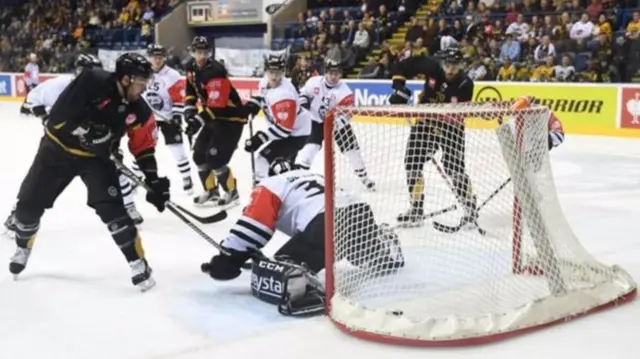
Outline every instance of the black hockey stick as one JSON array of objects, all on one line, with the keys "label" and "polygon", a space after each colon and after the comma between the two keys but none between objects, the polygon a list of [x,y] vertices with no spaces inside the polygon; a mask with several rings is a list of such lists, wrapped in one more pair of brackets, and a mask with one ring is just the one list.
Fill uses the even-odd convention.
[{"label": "black hockey stick", "polygon": [[[203,217],[195,214],[181,206],[171,201],[167,201],[166,206],[174,215],[176,211],[180,211],[201,223],[208,224],[219,222],[227,218],[227,212],[223,210],[210,216]],[[111,155],[110,159],[114,162],[117,168],[127,177],[137,185],[143,188],[147,191],[153,191],[143,180],[136,176],[134,172],[123,164],[119,159],[112,155]],[[183,219],[183,221],[193,228],[192,225],[188,223]],[[182,220],[183,217],[179,216]]]},{"label": "black hockey stick", "polygon": [[[252,178],[252,186],[255,186],[256,182],[256,180],[255,157],[253,152],[251,152],[250,155],[251,164]],[[249,133],[250,138],[253,138],[254,135],[253,124],[254,115],[249,115],[248,121]]]},{"label": "black hockey stick", "polygon": [[288,0],[286,0],[281,3],[276,3],[268,5],[265,9],[265,10],[269,15],[273,15],[279,10],[287,4]]},{"label": "black hockey stick", "polygon": [[[459,231],[468,223],[462,222],[460,224],[453,226],[443,224],[438,222],[434,222],[433,225],[436,230],[446,233],[454,233]],[[495,190],[484,200],[478,208],[477,211],[479,211],[492,199],[503,189],[511,182],[511,178],[508,178]],[[486,231],[478,226],[476,221],[475,225],[479,227],[477,228],[482,235],[486,235]]]}]

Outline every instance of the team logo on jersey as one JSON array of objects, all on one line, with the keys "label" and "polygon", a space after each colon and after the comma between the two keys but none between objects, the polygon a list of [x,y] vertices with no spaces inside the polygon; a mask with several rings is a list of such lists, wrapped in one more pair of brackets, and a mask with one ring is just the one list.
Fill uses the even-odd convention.
[{"label": "team logo on jersey", "polygon": [[108,186],[108,194],[112,197],[116,197],[118,194],[118,190],[114,186],[110,186],[109,188]]},{"label": "team logo on jersey", "polygon": [[158,94],[154,92],[147,92],[145,96],[147,102],[153,109],[157,111],[161,111],[162,110],[164,106],[164,102],[161,96]]},{"label": "team logo on jersey", "polygon": [[288,119],[288,112],[277,112],[276,114],[276,118],[280,121],[284,121]]},{"label": "team logo on jersey", "polygon": [[130,125],[135,122],[137,118],[135,114],[132,113],[128,115],[125,120],[126,125]]},{"label": "team logo on jersey", "polygon": [[214,101],[218,100],[220,96],[220,92],[216,90],[209,92],[209,99]]},{"label": "team logo on jersey", "polygon": [[319,95],[320,91],[321,90],[317,87],[313,89],[314,96],[315,95]]}]

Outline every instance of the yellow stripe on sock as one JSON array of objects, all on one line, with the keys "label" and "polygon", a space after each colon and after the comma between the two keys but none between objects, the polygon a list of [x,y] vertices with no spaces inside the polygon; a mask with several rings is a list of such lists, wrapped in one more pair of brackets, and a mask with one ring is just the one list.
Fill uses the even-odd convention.
[{"label": "yellow stripe on sock", "polygon": [[226,187],[229,192],[235,190],[236,184],[236,180],[230,168],[228,170],[228,174],[226,182]]},{"label": "yellow stripe on sock", "polygon": [[217,186],[217,180],[215,175],[213,171],[211,171],[207,177],[205,181],[205,189],[208,190],[212,190],[216,188]]},{"label": "yellow stripe on sock", "polygon": [[144,258],[145,256],[144,248],[143,248],[140,236],[139,237],[139,233],[134,240],[134,246],[136,253],[140,259]]},{"label": "yellow stripe on sock", "polygon": [[424,180],[423,176],[420,176],[416,181],[415,185],[413,187],[412,194],[411,192],[411,197],[413,201],[418,201],[421,199],[424,192]]}]

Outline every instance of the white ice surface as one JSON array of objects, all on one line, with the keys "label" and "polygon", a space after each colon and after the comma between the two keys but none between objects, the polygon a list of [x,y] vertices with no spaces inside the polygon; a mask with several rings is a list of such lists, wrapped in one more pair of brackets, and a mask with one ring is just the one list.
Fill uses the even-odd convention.
[{"label": "white ice surface", "polygon": [[[169,213],[159,214],[140,197],[139,206],[145,218],[142,228],[142,239],[159,285],[143,295],[129,284],[129,268],[103,225],[91,209],[85,206],[86,192],[81,182],[76,180],[61,196],[53,209],[45,213],[31,261],[19,281],[13,281],[6,268],[15,247],[13,242],[0,238],[0,359],[86,359],[169,358],[173,359],[216,358],[367,358],[424,358],[436,356],[440,359],[485,358],[497,359],[560,358],[639,358],[634,343],[640,332],[640,306],[637,301],[623,307],[511,340],[483,347],[443,349],[408,348],[371,343],[343,335],[324,318],[294,320],[280,316],[274,307],[256,301],[250,296],[248,277],[224,284],[214,282],[200,272],[199,265],[214,254],[213,249]],[[600,260],[621,265],[640,280],[640,140],[568,136],[566,143],[551,154],[559,195],[567,217],[584,246]],[[42,132],[39,120],[17,116],[19,103],[0,103],[0,220],[11,210],[20,184],[30,164]],[[249,156],[239,149],[232,161],[245,202],[250,181]],[[158,156],[162,172],[170,176],[177,185],[180,181],[169,153],[160,145]],[[230,219],[222,223],[207,226],[206,231],[215,238],[222,239],[240,210],[240,206],[230,212]],[[189,205],[191,199],[180,194],[180,187],[176,186],[173,200]],[[267,253],[283,242],[279,236],[269,246]]]}]

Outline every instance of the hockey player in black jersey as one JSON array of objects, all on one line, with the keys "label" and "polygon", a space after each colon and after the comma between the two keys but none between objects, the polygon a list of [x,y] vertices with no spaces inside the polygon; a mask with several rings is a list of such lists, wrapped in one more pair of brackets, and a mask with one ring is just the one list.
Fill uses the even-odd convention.
[{"label": "hockey player in black jersey", "polygon": [[[405,166],[408,190],[411,196],[410,209],[405,213],[398,216],[398,221],[411,226],[421,224],[424,216],[424,164],[431,160],[438,150],[442,151],[442,163],[445,173],[451,181],[455,195],[466,211],[460,224],[475,223],[478,217],[476,199],[472,192],[470,181],[465,168],[465,131],[464,118],[457,122],[446,122],[428,118],[419,120],[412,125],[405,153]],[[398,63],[393,80],[393,92],[389,100],[393,104],[406,104],[410,97],[410,92],[406,87],[406,79],[422,74],[425,78],[424,88],[418,100],[419,104],[440,103],[459,103],[472,101],[474,83],[462,70],[462,54],[458,48],[452,47],[438,54],[442,61],[442,67],[435,59],[424,57],[415,57]]]},{"label": "hockey player in black jersey", "polygon": [[[240,97],[228,78],[228,74],[224,66],[212,58],[213,49],[205,37],[198,36],[193,39],[191,47],[192,60],[186,65],[187,77],[184,113],[187,124],[186,135],[191,137],[200,131],[193,146],[193,159],[198,168],[199,176],[205,189],[205,193],[195,198],[194,203],[199,204],[211,203],[226,207],[238,203],[239,197],[237,189],[237,181],[229,167],[229,162],[239,142],[247,116]],[[218,184],[225,192],[224,196],[219,195]],[[202,108],[199,112],[196,106],[198,100]]]},{"label": "hockey player in black jersey", "polygon": [[117,148],[122,137],[127,134],[129,138],[129,148],[145,176],[145,181],[152,190],[147,195],[147,201],[154,205],[159,211],[163,211],[165,202],[169,200],[169,179],[157,175],[157,165],[154,153],[157,137],[156,121],[149,107],[140,97],[151,75],[151,66],[145,57],[137,54],[126,53],[117,59],[115,73],[97,69],[84,71],[69,84],[59,97],[50,111],[43,138],[30,168],[20,188],[15,213],[16,241],[17,249],[8,267],[15,277],[24,270],[31,253],[44,211],[52,207],[56,199],[75,177],[80,177],[88,191],[88,203],[107,226],[113,239],[130,265],[132,272],[131,282],[144,291],[155,285],[151,275],[151,269],[147,263],[139,234],[132,220],[127,214],[119,187],[119,174],[114,163],[109,158]]}]

